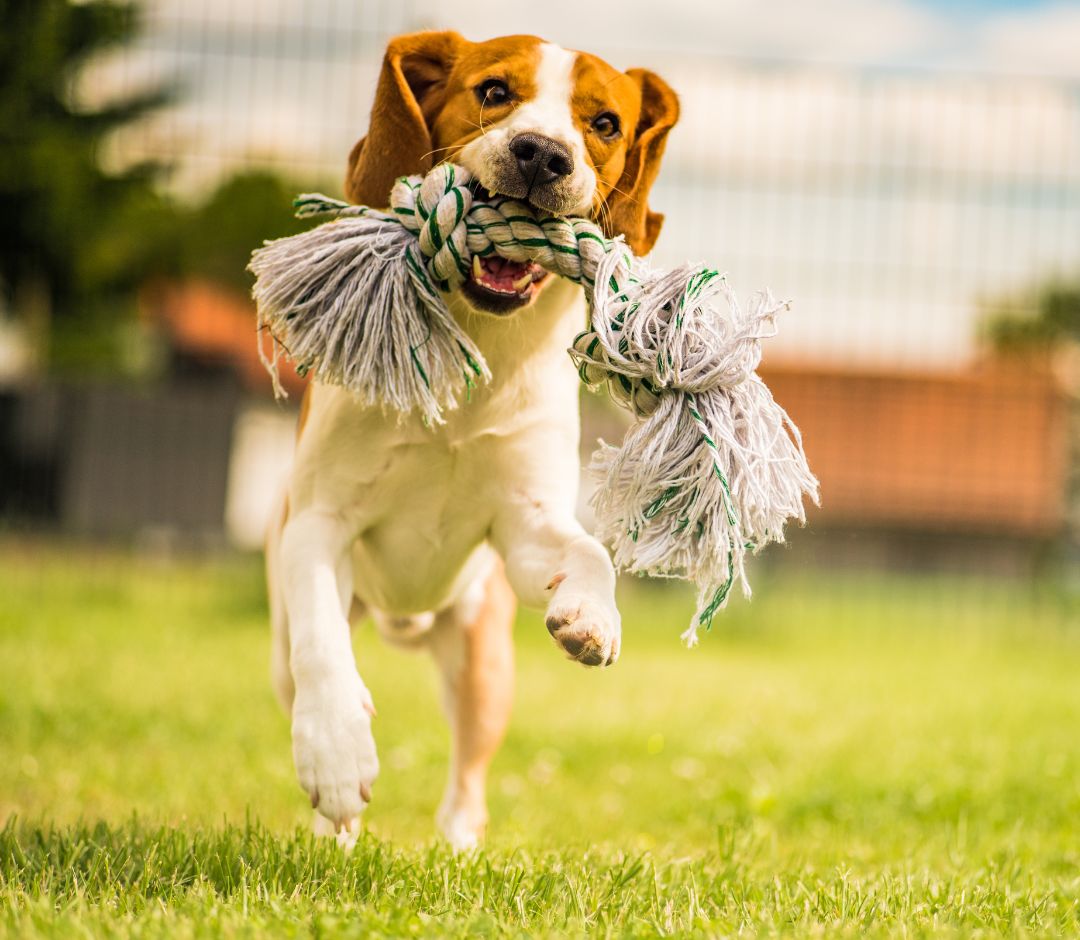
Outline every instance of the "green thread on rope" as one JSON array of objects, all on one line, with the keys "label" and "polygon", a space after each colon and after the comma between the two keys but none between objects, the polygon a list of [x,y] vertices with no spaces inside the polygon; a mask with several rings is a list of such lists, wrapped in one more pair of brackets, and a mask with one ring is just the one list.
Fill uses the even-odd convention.
[{"label": "green thread on rope", "polygon": [[651,519],[676,495],[680,492],[680,487],[672,486],[667,489],[663,494],[646,507],[642,514],[645,519]]},{"label": "green thread on rope", "polygon": [[307,194],[295,197],[292,203],[295,215],[299,218],[304,218],[320,214],[324,214],[332,212],[339,212],[350,207],[348,203],[317,194]]},{"label": "green thread on rope", "polygon": [[417,349],[428,341],[426,340],[417,346],[410,346],[410,355],[415,366],[425,385],[430,389],[430,382],[417,353]]},{"label": "green thread on rope", "polygon": [[723,606],[734,583],[734,554],[729,550],[728,557],[728,573],[724,582],[718,586],[708,604],[702,609],[697,618],[697,626],[703,626],[706,630],[710,630],[717,611]]},{"label": "green thread on rope", "polygon": [[692,396],[688,396],[689,403],[688,408],[689,413],[701,429],[702,438],[711,452],[713,468],[721,483],[725,499],[725,506],[729,523],[733,526],[738,525],[738,519],[728,480],[720,465],[719,453],[716,443],[708,433],[706,423],[696,407]]}]

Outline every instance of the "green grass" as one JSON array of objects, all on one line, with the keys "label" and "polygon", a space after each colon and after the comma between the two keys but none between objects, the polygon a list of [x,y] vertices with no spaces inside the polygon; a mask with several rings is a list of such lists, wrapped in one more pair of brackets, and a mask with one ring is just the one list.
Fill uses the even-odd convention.
[{"label": "green grass", "polygon": [[258,567],[250,561],[173,564],[0,543],[0,821],[0,932],[22,936],[318,936],[658,934],[1080,934],[1080,628],[1076,606],[1048,591],[983,581],[757,575],[754,603],[735,602],[698,649],[688,653],[677,640],[691,607],[688,589],[665,593],[636,582],[624,586],[624,657],[612,671],[587,671],[560,658],[535,614],[518,623],[519,681],[514,723],[491,776],[492,829],[484,852],[456,860],[434,839],[432,818],[445,772],[447,741],[428,660],[384,647],[366,627],[357,636],[358,661],[380,709],[376,729],[383,764],[363,839],[350,857],[306,834],[311,811],[292,776],[287,723],[272,698],[267,677],[267,633]]}]

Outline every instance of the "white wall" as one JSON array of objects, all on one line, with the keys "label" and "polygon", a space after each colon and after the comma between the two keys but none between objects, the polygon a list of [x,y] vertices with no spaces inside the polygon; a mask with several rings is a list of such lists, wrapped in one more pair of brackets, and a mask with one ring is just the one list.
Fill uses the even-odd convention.
[{"label": "white wall", "polygon": [[231,544],[241,549],[257,549],[262,547],[268,523],[282,496],[293,457],[297,416],[295,410],[260,404],[246,407],[239,415],[235,424],[230,457],[226,505],[226,534]]}]

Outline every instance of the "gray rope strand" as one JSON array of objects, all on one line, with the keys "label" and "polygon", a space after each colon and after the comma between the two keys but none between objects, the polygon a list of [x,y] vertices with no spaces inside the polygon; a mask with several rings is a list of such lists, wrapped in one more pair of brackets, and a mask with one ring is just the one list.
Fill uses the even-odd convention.
[{"label": "gray rope strand", "polygon": [[466,169],[443,163],[424,177],[401,178],[391,190],[389,211],[348,205],[313,193],[298,198],[298,215],[333,212],[335,220],[305,233],[267,244],[252,255],[259,323],[273,335],[273,353],[265,359],[278,388],[276,366],[281,350],[320,380],[348,387],[366,404],[379,404],[403,416],[417,410],[431,425],[443,422],[445,410],[458,407],[461,393],[491,377],[483,356],[450,314],[444,295],[465,281],[474,256],[536,262],[550,272],[583,285],[590,311],[588,328],[575,338],[570,354],[584,383],[602,388],[638,418],[618,448],[602,443],[590,466],[599,484],[594,500],[599,536],[611,546],[616,565],[633,573],[692,579],[699,587],[697,614],[683,637],[690,645],[725,604],[736,580],[749,597],[746,557],[782,538],[787,520],[805,521],[804,496],[817,501],[818,485],[807,463],[798,430],[757,375],[762,340],[776,334],[775,316],[788,306],[761,292],[742,309],[723,274],[688,264],[667,272],[652,270],[618,239],[609,240],[591,219],[537,216],[529,205],[504,197],[476,198]]}]

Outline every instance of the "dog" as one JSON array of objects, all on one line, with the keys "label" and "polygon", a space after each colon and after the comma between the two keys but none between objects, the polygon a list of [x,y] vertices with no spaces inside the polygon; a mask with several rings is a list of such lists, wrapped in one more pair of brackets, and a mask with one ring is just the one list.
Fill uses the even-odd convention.
[{"label": "dog", "polygon": [[[272,678],[277,696],[291,719],[293,756],[300,784],[319,813],[339,835],[355,832],[379,770],[372,724],[376,706],[357,670],[349,626],[368,614],[389,642],[428,649],[439,667],[452,738],[449,781],[436,821],[458,851],[478,844],[487,825],[486,775],[509,721],[513,682],[512,626],[517,602],[546,609],[546,629],[570,658],[588,666],[609,666],[619,657],[622,627],[614,596],[615,573],[607,551],[575,519],[579,471],[578,376],[565,350],[587,320],[581,288],[536,266],[480,258],[466,283],[447,297],[448,306],[485,355],[494,377],[436,427],[360,405],[342,388],[312,383],[302,401],[294,467],[266,546],[272,631]],[[425,172],[446,159],[464,165],[486,191],[525,200],[541,212],[590,216],[642,256],[653,247],[663,220],[646,205],[670,131],[679,117],[678,98],[663,80],[644,68],[621,72],[598,58],[524,35],[473,43],[452,31],[397,36],[386,48],[367,134],[349,154],[345,193],[352,202],[384,207],[396,177]]]}]

